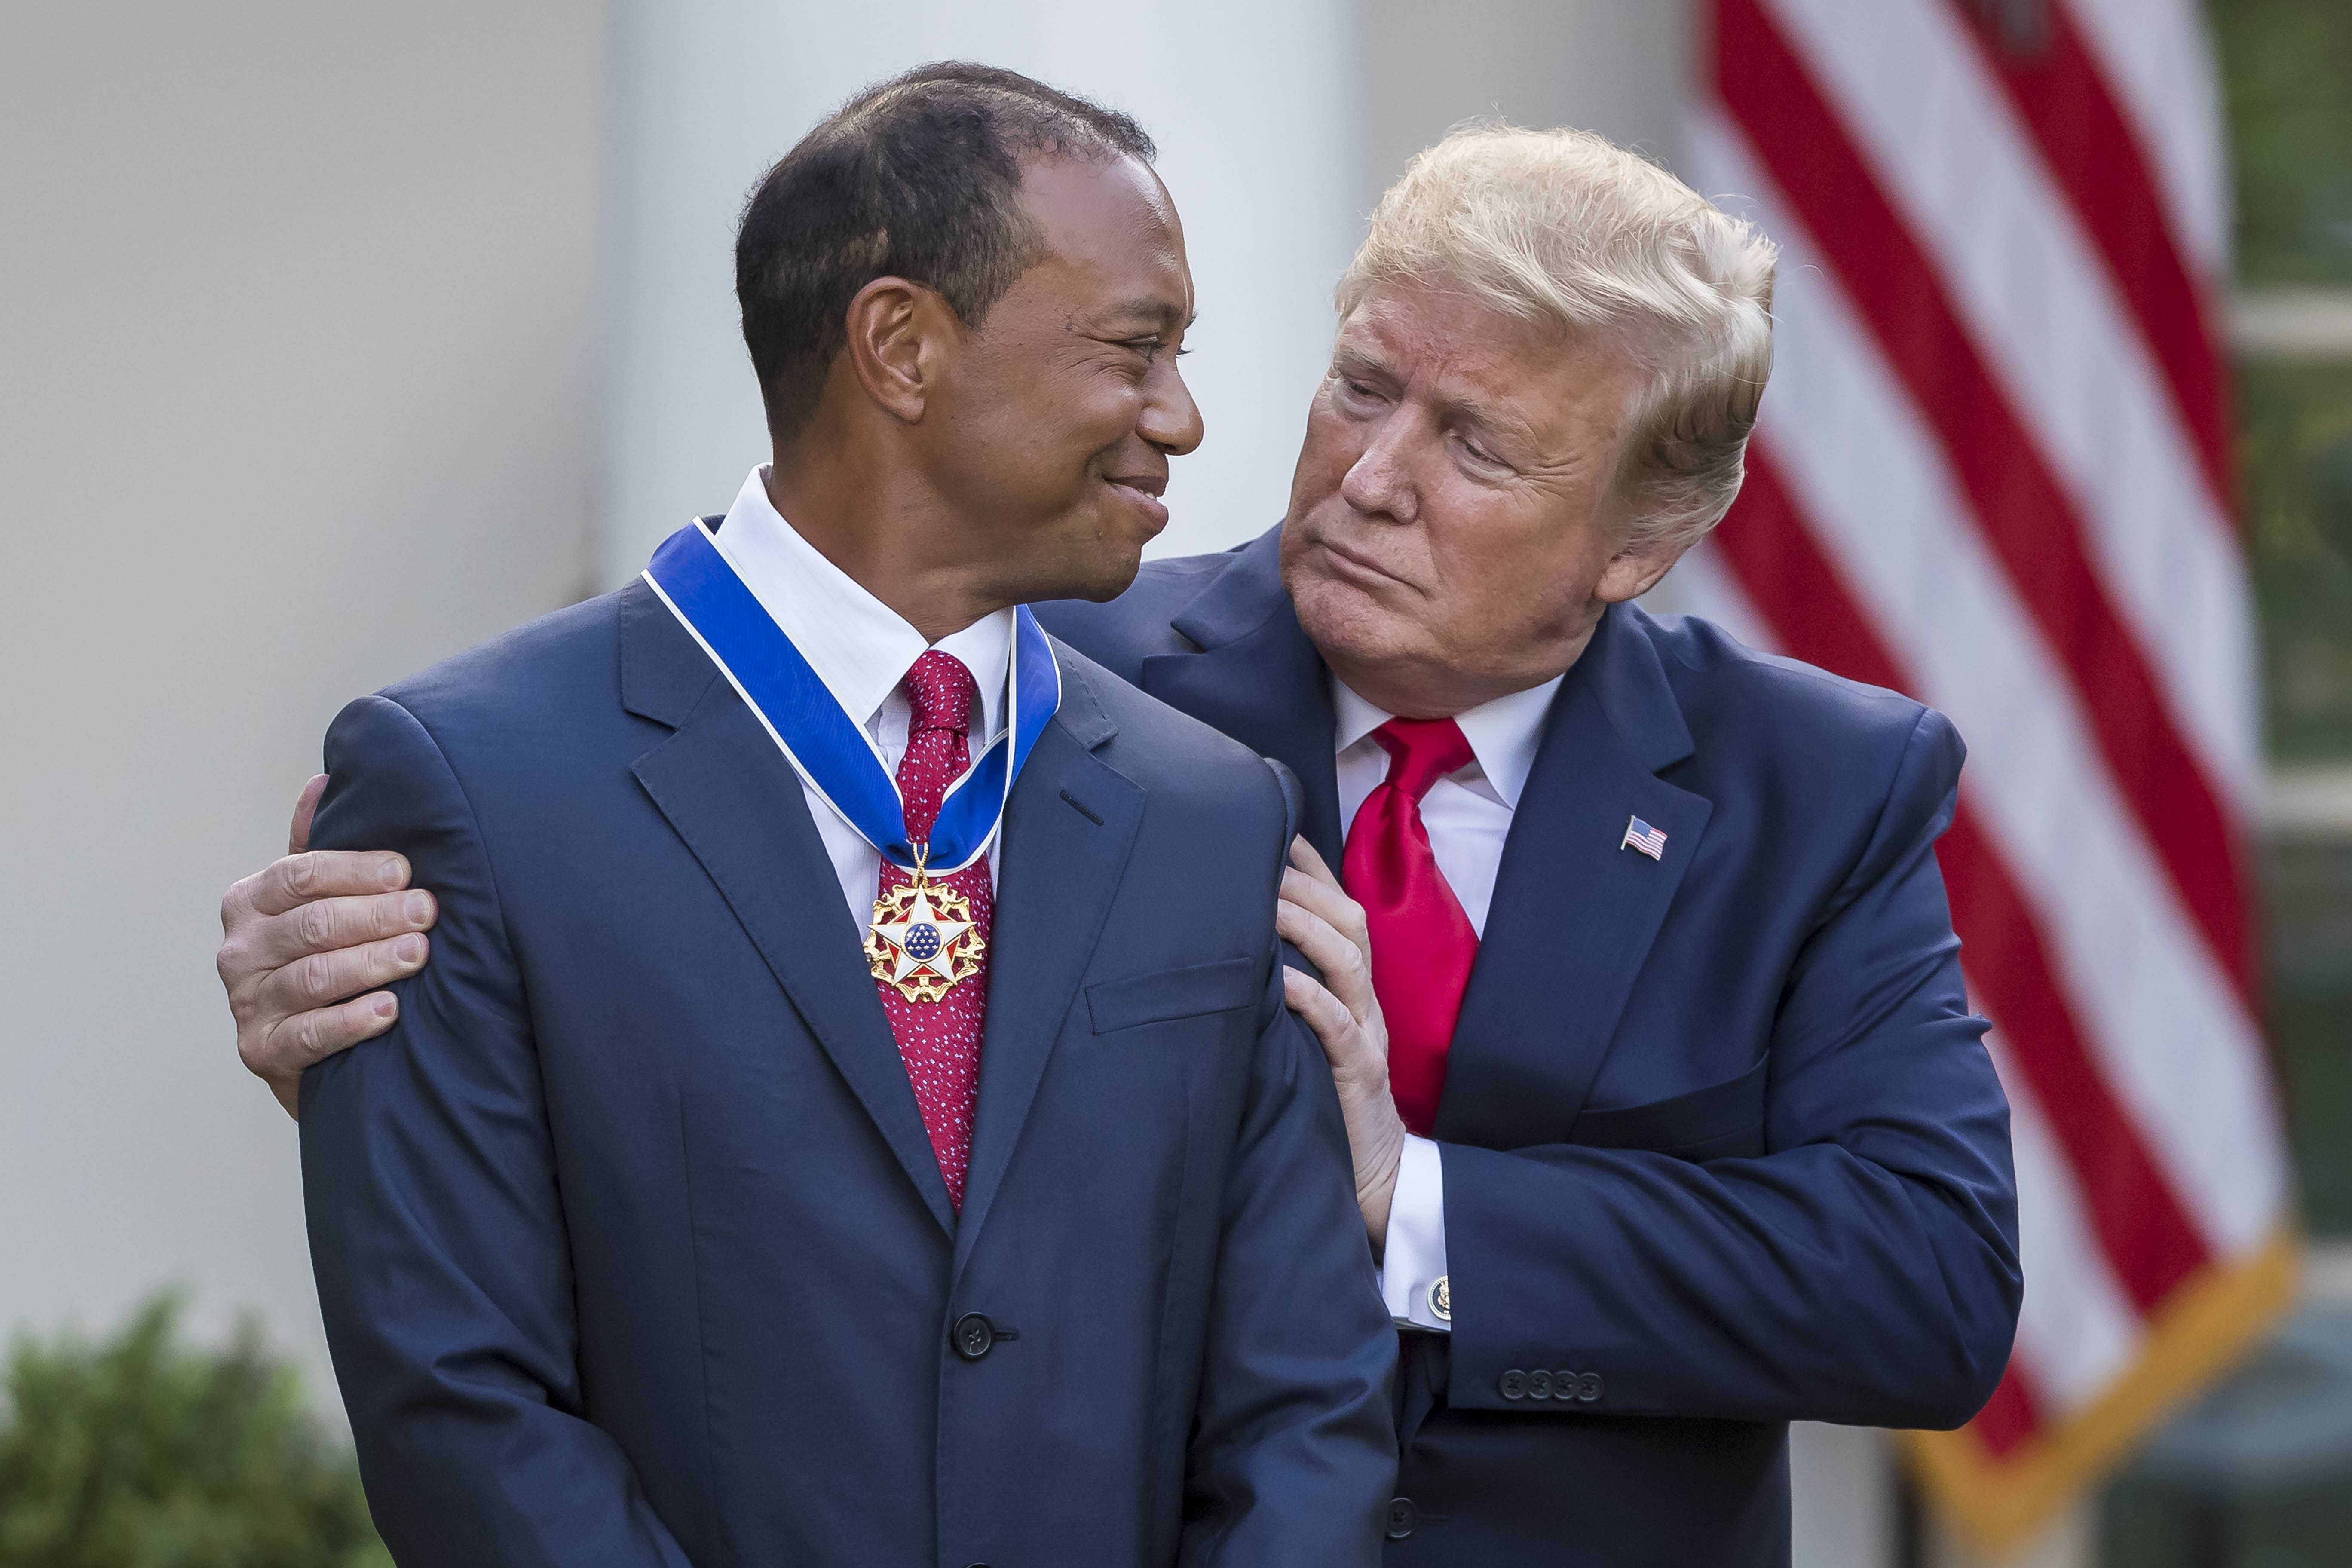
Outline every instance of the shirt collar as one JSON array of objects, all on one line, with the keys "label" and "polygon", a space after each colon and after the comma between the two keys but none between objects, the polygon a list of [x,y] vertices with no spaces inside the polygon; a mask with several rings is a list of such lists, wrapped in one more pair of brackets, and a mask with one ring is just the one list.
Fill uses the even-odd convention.
[{"label": "shirt collar", "polygon": [[827,559],[778,513],[767,495],[768,465],[761,465],[748,478],[712,542],[845,710],[861,724],[870,724],[921,654],[932,646],[959,658],[971,672],[981,692],[984,737],[992,740],[1001,727],[1015,619],[1012,608],[997,611],[931,645],[921,633]]},{"label": "shirt collar", "polygon": [[[1486,781],[1505,805],[1515,810],[1540,744],[1544,721],[1551,699],[1564,678],[1557,676],[1540,685],[1486,702],[1454,717]],[[1391,717],[1333,676],[1336,751],[1344,753]]]}]

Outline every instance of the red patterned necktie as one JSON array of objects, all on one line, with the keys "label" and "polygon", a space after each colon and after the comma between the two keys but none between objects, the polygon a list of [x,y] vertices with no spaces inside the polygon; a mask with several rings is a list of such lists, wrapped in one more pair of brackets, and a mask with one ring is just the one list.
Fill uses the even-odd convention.
[{"label": "red patterned necktie", "polygon": [[[961,1211],[970,1155],[987,984],[987,948],[981,947],[980,970],[932,1002],[909,1001],[887,981],[877,984],[951,1201]],[[908,743],[896,773],[909,841],[920,843],[931,833],[946,788],[970,763],[968,734],[979,692],[970,669],[951,655],[933,649],[920,655],[901,683],[911,708]],[[993,897],[986,856],[950,876],[931,879],[967,900],[972,936],[986,944],[991,933]],[[885,858],[880,870],[879,893],[886,895],[913,880],[909,874]]]},{"label": "red patterned necktie", "polygon": [[1345,845],[1341,877],[1348,892],[1364,907],[1371,948],[1374,988],[1388,1026],[1391,1095],[1408,1129],[1419,1135],[1430,1133],[1444,1087],[1448,1047],[1479,943],[1476,934],[1438,866],[1420,811],[1420,802],[1438,779],[1471,763],[1475,753],[1454,719],[1424,720],[1391,719],[1372,733],[1391,759],[1388,776],[1366,799],[1353,820]]}]

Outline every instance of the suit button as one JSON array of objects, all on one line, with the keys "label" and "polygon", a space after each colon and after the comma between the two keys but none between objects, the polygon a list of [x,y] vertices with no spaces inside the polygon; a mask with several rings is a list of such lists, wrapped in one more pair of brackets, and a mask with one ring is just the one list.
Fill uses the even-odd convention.
[{"label": "suit button", "polygon": [[956,1354],[968,1362],[976,1362],[985,1357],[996,1343],[997,1332],[990,1319],[977,1311],[960,1317],[952,1326],[950,1336],[951,1345]]},{"label": "suit button", "polygon": [[1570,1401],[1579,1397],[1580,1386],[1579,1375],[1572,1371],[1557,1371],[1552,1373],[1554,1397],[1563,1401]]},{"label": "suit button", "polygon": [[1403,1540],[1412,1536],[1417,1524],[1417,1507],[1410,1498],[1400,1496],[1391,1499],[1388,1506],[1386,1517],[1386,1536],[1391,1540]]},{"label": "suit button", "polygon": [[[1551,1373],[1538,1369],[1527,1374],[1527,1394],[1529,1399],[1547,1400],[1553,1395],[1553,1382]],[[1570,1393],[1572,1396],[1572,1384]]]},{"label": "suit button", "polygon": [[1601,1400],[1604,1392],[1603,1381],[1599,1373],[1586,1373],[1577,1380],[1575,1397],[1581,1402],[1589,1404]]},{"label": "suit button", "polygon": [[1528,1396],[1528,1375],[1523,1370],[1512,1369],[1502,1373],[1498,1382],[1499,1392],[1506,1400],[1519,1400]]}]

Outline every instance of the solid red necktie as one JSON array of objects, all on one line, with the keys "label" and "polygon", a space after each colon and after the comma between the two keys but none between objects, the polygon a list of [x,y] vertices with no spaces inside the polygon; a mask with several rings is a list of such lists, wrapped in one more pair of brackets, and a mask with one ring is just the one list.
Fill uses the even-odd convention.
[{"label": "solid red necktie", "polygon": [[[877,984],[951,1201],[961,1210],[969,1163],[986,996],[988,951],[982,945],[979,970],[933,1002],[910,1001],[887,981]],[[954,656],[933,649],[921,654],[901,683],[911,709],[908,743],[896,773],[909,841],[920,843],[932,831],[947,786],[970,765],[968,735],[979,690],[971,671]],[[985,945],[991,934],[993,894],[985,856],[958,872],[931,880],[961,895],[967,902],[972,935]],[[886,895],[913,880],[908,873],[885,858],[880,870],[879,893]]]},{"label": "solid red necktie", "polygon": [[1435,861],[1419,803],[1440,778],[1470,764],[1475,753],[1454,719],[1424,720],[1391,719],[1372,733],[1391,759],[1388,776],[1360,806],[1345,843],[1341,878],[1348,891],[1365,910],[1370,944],[1373,984],[1388,1026],[1391,1095],[1409,1131],[1426,1136],[1433,1122],[1444,1082],[1447,1051],[1478,946],[1478,937]]}]

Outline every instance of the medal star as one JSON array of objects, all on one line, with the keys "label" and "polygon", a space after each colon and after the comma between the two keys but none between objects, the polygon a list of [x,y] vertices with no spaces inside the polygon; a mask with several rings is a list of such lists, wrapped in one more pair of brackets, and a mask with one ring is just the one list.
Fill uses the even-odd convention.
[{"label": "medal star", "polygon": [[952,983],[951,952],[956,944],[971,928],[971,922],[945,919],[933,907],[926,892],[918,892],[900,920],[875,922],[870,930],[889,950],[895,969],[889,979],[893,984],[906,981],[911,975],[925,972]]}]

